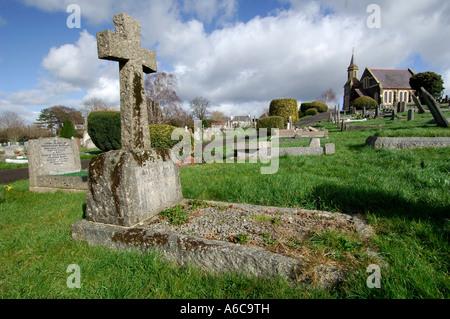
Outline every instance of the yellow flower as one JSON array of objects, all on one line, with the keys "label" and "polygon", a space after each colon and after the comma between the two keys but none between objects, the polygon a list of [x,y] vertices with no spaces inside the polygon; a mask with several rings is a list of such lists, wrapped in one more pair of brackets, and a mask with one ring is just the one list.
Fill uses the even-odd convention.
[{"label": "yellow flower", "polygon": [[8,186],[7,189],[7,191],[10,191],[12,188],[12,186]]}]

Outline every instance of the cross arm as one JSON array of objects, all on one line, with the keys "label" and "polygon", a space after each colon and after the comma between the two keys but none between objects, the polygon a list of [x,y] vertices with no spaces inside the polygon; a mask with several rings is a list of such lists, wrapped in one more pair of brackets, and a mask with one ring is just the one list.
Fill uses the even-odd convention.
[{"label": "cross arm", "polygon": [[97,37],[98,57],[101,59],[117,61],[125,61],[129,59],[129,55],[127,51],[121,42],[120,38],[110,30],[106,30],[97,33]]}]

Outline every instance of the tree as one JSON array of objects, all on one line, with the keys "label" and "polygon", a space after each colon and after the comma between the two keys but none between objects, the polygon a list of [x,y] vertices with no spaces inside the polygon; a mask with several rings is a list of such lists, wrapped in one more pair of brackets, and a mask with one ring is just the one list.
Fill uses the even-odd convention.
[{"label": "tree", "polygon": [[321,95],[321,99],[325,104],[329,105],[336,101],[336,95],[334,91],[330,88],[328,90],[324,91]]},{"label": "tree", "polygon": [[197,97],[190,101],[190,108],[192,109],[192,113],[197,119],[201,120],[205,119],[209,113],[208,109],[211,107],[210,102],[207,98],[203,97]]},{"label": "tree", "polygon": [[8,111],[1,114],[0,117],[0,129],[3,133],[4,139],[10,142],[18,142],[20,138],[24,133],[25,126],[23,118],[15,112]]},{"label": "tree", "polygon": [[82,107],[80,109],[81,115],[85,118],[93,111],[117,111],[118,109],[105,103],[102,99],[95,97],[84,102]]},{"label": "tree", "polygon": [[164,123],[169,121],[173,117],[180,113],[182,101],[178,96],[176,92],[178,85],[176,75],[163,72],[161,73],[153,73],[146,76],[145,82],[145,86],[147,101],[147,106],[149,121],[150,124]]},{"label": "tree", "polygon": [[220,122],[226,122],[228,119],[228,117],[222,112],[216,110],[212,112],[210,118],[215,121]]},{"label": "tree", "polygon": [[75,137],[76,131],[72,122],[70,119],[66,119],[63,123],[63,126],[60,131],[60,137],[67,138]]},{"label": "tree", "polygon": [[420,89],[422,86],[426,90],[435,98],[439,98],[441,94],[444,89],[444,82],[441,76],[433,72],[427,71],[429,72],[418,73],[410,77],[410,85],[412,89],[416,91],[416,95],[419,95]]},{"label": "tree", "polygon": [[76,109],[64,106],[59,105],[57,106],[53,106],[49,108],[43,109],[40,114],[37,121],[40,125],[45,127],[53,131],[55,129],[57,134],[62,127],[64,122],[67,118],[71,120],[75,125],[84,123],[84,119],[80,111],[76,110]]}]

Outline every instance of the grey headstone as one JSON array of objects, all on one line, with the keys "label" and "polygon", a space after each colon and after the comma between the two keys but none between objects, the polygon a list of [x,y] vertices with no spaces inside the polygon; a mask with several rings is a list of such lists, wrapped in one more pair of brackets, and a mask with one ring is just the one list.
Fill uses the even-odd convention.
[{"label": "grey headstone", "polygon": [[69,173],[77,172],[81,171],[81,164],[77,141],[75,140],[56,137],[52,137],[50,138],[42,138],[29,141],[28,156],[28,166],[30,183],[29,187],[31,191],[38,187],[39,187],[37,179],[39,176],[52,175],[59,175]]},{"label": "grey headstone", "polygon": [[324,154],[327,155],[334,154],[335,152],[335,144],[333,143],[327,143],[326,145],[325,143],[324,150]]},{"label": "grey headstone", "polygon": [[391,121],[392,120],[397,120],[397,109],[394,107],[392,111]]},{"label": "grey headstone", "polygon": [[4,149],[4,155],[6,158],[10,158],[15,157],[14,148],[11,146],[6,146]]},{"label": "grey headstone", "polygon": [[320,138],[312,138],[310,142],[309,147],[320,147]]},{"label": "grey headstone", "polygon": [[413,94],[411,94],[413,100],[415,104],[418,109],[418,113],[420,114],[425,113],[425,111],[419,99]]},{"label": "grey headstone", "polygon": [[409,109],[408,112],[408,116],[407,120],[410,121],[414,120],[414,113],[415,115],[414,109]]},{"label": "grey headstone", "polygon": [[422,87],[421,89],[422,95],[428,107],[436,122],[438,126],[443,127],[449,127],[449,123],[447,119],[444,115],[438,104],[431,94],[430,94]]},{"label": "grey headstone", "polygon": [[406,103],[404,100],[402,103],[401,101],[400,111],[402,112],[406,112]]},{"label": "grey headstone", "polygon": [[86,197],[86,220],[95,222],[125,226],[131,226],[155,215],[167,208],[177,204],[183,199],[177,165],[170,159],[170,149],[133,150],[117,150],[104,153],[91,160],[89,167],[89,190]]},{"label": "grey headstone", "polygon": [[121,127],[121,141],[122,149],[127,149],[131,150],[140,149],[150,149],[150,138],[148,126],[148,118],[145,93],[144,88],[144,82],[142,72],[148,73],[157,72],[155,52],[141,48],[141,23],[137,20],[125,13],[120,13],[113,17],[115,33],[109,30],[102,31],[97,33],[98,57],[102,59],[117,61],[119,62],[120,77],[120,105]]}]

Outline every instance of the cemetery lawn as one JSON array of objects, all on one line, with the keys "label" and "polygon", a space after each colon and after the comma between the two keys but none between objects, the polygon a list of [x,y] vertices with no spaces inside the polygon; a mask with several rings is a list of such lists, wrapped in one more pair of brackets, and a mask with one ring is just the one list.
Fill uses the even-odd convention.
[{"label": "cemetery lawn", "polygon": [[[450,148],[403,150],[375,150],[365,146],[365,141],[368,136],[388,130],[402,136],[420,136],[421,132],[435,136],[449,136],[449,130],[426,124],[432,115],[417,115],[414,122],[381,120],[367,121],[374,127],[363,131],[340,132],[330,123],[319,124],[329,131],[329,139],[321,139],[322,143],[336,143],[336,154],[325,156],[281,157],[277,174],[261,176],[260,168],[270,164],[205,164],[179,169],[184,197],[188,198],[323,210],[363,215],[376,232],[371,238],[363,240],[351,234],[339,234],[332,232],[312,233],[302,244],[314,250],[313,259],[339,263],[347,269],[346,279],[341,285],[323,290],[309,283],[302,283],[296,287],[279,278],[270,279],[252,278],[236,274],[216,275],[202,272],[192,267],[179,267],[162,259],[156,253],[120,252],[101,247],[94,247],[71,239],[71,224],[82,219],[86,194],[48,193],[29,193],[27,180],[10,184],[13,188],[2,196],[0,207],[0,298],[215,298],[219,299],[274,298],[450,298],[449,259],[450,209]],[[69,289],[66,284],[69,274],[65,271],[70,264],[78,264],[81,270],[81,289]],[[366,270],[371,263],[381,267],[381,288],[368,289],[366,282],[369,275]],[[379,256],[367,256],[368,251],[377,252]]]}]

